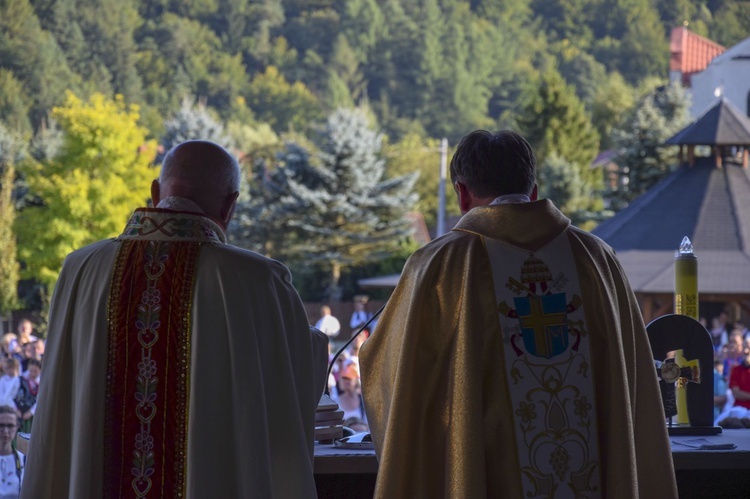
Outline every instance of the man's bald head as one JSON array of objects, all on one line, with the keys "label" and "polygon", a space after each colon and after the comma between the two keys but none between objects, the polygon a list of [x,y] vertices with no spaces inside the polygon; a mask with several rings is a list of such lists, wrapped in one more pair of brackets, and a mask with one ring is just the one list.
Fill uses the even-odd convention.
[{"label": "man's bald head", "polygon": [[193,140],[181,143],[171,149],[164,158],[159,179],[152,186],[152,196],[155,205],[162,199],[174,196],[190,199],[197,204],[208,214],[227,224],[231,217],[240,186],[240,170],[238,162],[226,149],[210,141]]}]

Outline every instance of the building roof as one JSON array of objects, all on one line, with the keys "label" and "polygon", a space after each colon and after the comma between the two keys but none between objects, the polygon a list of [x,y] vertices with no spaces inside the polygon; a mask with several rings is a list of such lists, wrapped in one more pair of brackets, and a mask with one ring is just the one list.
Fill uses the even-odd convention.
[{"label": "building roof", "polygon": [[721,294],[750,294],[750,172],[733,163],[725,162],[723,168],[716,168],[712,158],[698,158],[694,167],[682,167],[592,232],[615,249],[634,290],[641,293],[672,293],[674,289],[674,258],[683,236],[690,237],[698,260],[700,293]]},{"label": "building roof", "polygon": [[721,97],[713,106],[694,122],[667,140],[665,144],[682,145],[750,145],[750,119],[725,97]]},{"label": "building roof", "polygon": [[670,38],[670,72],[678,72],[682,74],[683,84],[689,87],[691,75],[704,70],[713,59],[723,53],[726,49],[722,46],[689,30],[685,26],[681,27],[673,28]]},{"label": "building roof", "polygon": [[727,61],[734,60],[750,60],[750,37],[738,43],[727,50],[720,55],[716,56],[712,63],[715,64],[722,64]]}]

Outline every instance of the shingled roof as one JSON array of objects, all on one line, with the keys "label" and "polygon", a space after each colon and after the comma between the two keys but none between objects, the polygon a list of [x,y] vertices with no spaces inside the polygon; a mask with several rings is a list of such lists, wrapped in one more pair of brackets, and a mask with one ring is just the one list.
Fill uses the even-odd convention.
[{"label": "shingled roof", "polygon": [[716,168],[711,158],[698,158],[694,167],[682,167],[610,219],[592,231],[615,249],[635,292],[655,294],[674,293],[674,256],[683,237],[688,236],[693,244],[699,265],[699,291],[701,295],[750,295],[750,172],[732,163],[725,163],[724,168]]},{"label": "shingled roof", "polygon": [[693,123],[682,130],[666,141],[667,144],[678,145],[750,145],[750,119],[726,98],[722,97],[707,111]]}]

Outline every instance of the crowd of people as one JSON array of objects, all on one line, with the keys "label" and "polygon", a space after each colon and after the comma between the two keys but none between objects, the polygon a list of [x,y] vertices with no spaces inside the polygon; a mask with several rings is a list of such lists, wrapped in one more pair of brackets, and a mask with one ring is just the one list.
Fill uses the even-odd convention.
[{"label": "crowd of people", "polygon": [[[340,320],[331,315],[331,309],[326,304],[321,309],[321,317],[316,323],[316,327],[328,335],[331,340],[329,344],[329,364],[333,363],[328,382],[328,388],[332,399],[339,404],[339,408],[343,413],[344,425],[356,432],[363,432],[369,430],[361,388],[361,383],[359,361],[359,349],[373,329],[373,313],[367,310],[368,297],[358,294],[354,299],[354,308],[349,323],[349,334],[341,332]],[[334,359],[335,353],[351,339],[351,343]],[[335,328],[330,328],[331,324],[335,324]],[[335,330],[335,334],[331,333],[331,329]]]},{"label": "crowd of people", "polygon": [[727,428],[750,428],[750,331],[742,322],[730,320],[727,312],[721,312],[718,316],[713,318],[708,327],[714,347],[714,424]]},{"label": "crowd of people", "polygon": [[25,456],[15,448],[17,432],[30,433],[36,408],[37,395],[41,378],[42,360],[45,345],[44,340],[34,334],[32,321],[23,318],[18,324],[16,333],[5,333],[0,341],[0,369],[3,373],[0,377],[0,499],[11,499],[19,497],[24,474]]}]

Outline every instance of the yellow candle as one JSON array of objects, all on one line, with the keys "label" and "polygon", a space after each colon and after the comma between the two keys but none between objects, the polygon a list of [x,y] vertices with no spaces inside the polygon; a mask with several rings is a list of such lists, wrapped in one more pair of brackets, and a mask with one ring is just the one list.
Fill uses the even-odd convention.
[{"label": "yellow candle", "polygon": [[693,251],[693,247],[687,235],[683,239],[675,260],[675,279],[674,312],[677,314],[685,315],[698,320],[698,275],[697,258]]},{"label": "yellow candle", "polygon": [[[698,293],[697,258],[693,251],[693,247],[687,235],[681,242],[675,261],[675,280],[674,313],[689,316],[698,321]],[[677,410],[677,424],[689,424],[689,417],[687,412],[686,379],[680,377],[676,384],[675,394]],[[686,360],[682,354],[682,350],[677,350],[676,361],[680,367],[686,366]]]}]

